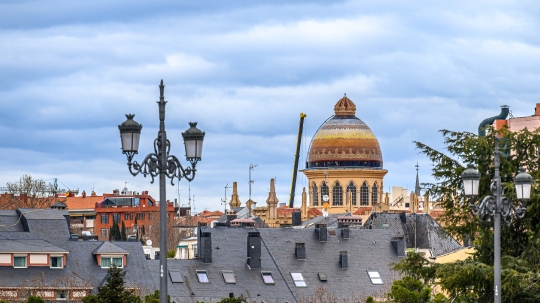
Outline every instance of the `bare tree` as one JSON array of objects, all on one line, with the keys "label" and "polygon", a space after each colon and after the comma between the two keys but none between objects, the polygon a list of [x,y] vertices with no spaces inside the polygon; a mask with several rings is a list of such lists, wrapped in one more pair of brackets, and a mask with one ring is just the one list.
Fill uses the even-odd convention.
[{"label": "bare tree", "polygon": [[[174,226],[174,220],[171,219],[167,221],[166,227],[167,231],[167,251],[175,250],[178,244],[179,240],[188,236],[190,232]],[[156,213],[152,213],[152,220],[147,221],[146,232],[146,237],[152,240],[153,246],[158,247],[160,246],[160,239],[159,235],[160,227],[159,212],[154,212]]]},{"label": "bare tree", "polygon": [[54,200],[53,189],[53,185],[44,181],[43,179],[34,179],[31,175],[26,175],[21,176],[19,181],[13,182],[7,182],[3,190],[9,195],[2,195],[2,198],[0,202],[0,209],[32,208],[48,208]]}]

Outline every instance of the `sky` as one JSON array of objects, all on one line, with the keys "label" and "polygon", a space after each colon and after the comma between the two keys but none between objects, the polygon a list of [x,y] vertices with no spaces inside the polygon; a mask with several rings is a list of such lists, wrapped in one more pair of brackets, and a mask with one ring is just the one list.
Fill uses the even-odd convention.
[{"label": "sky", "polygon": [[[249,199],[249,165],[258,165],[252,171],[252,199],[265,206],[271,178],[275,178],[279,202],[288,202],[300,113],[306,113],[299,168],[305,161],[311,139],[321,124],[332,115],[334,105],[345,93],[357,106],[357,116],[369,126],[378,138],[388,173],[384,180],[385,192],[392,186],[414,187],[417,162],[421,182],[431,181],[431,163],[415,149],[414,141],[419,141],[438,149],[443,148],[440,129],[476,132],[481,120],[499,114],[501,105],[509,105],[514,117],[533,115],[536,102],[540,102],[540,5],[539,1],[383,1],[379,0],[349,1],[164,1],[105,0],[87,1],[56,0],[46,1],[5,0],[0,4],[0,184],[17,181],[24,173],[51,182],[56,177],[61,188],[110,193],[115,189],[146,190],[158,200],[159,186],[141,175],[134,177],[128,171],[126,156],[121,153],[118,126],[129,112],[143,126],[138,161],[153,150],[159,122],[158,114],[159,82],[163,78],[167,103],[165,123],[172,153],[186,165],[181,134],[192,120],[206,133],[202,159],[197,165],[197,175],[190,185],[185,179],[167,189],[167,198],[186,206],[190,192],[193,211],[224,209],[225,186],[237,181],[240,199],[243,203]],[[297,204],[307,179],[299,172],[296,190]],[[227,201],[232,193],[227,188]]]}]

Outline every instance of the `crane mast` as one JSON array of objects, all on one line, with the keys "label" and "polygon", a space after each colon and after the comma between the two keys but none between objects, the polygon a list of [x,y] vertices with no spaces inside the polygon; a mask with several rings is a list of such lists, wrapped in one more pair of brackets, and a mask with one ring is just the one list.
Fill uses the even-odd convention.
[{"label": "crane mast", "polygon": [[303,130],[303,125],[304,119],[307,115],[303,113],[300,113],[300,120],[299,125],[298,134],[294,164],[292,176],[292,181],[291,185],[289,203],[289,207],[292,208],[294,207],[294,200],[296,183],[297,171],[298,169],[299,155],[301,143],[301,139]]}]

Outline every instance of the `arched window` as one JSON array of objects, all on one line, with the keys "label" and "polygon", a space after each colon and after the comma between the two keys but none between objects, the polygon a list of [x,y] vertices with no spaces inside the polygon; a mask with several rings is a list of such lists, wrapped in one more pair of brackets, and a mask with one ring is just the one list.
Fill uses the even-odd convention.
[{"label": "arched window", "polygon": [[321,205],[323,205],[324,201],[323,197],[325,196],[325,195],[329,197],[329,188],[326,183],[327,182],[323,182],[321,186]]},{"label": "arched window", "polygon": [[374,183],[372,187],[372,205],[376,205],[378,202],[378,188],[377,183]]},{"label": "arched window", "polygon": [[336,206],[340,206],[343,205],[343,191],[341,186],[339,182],[336,182],[334,186],[333,185],[332,198],[332,205]]},{"label": "arched window", "polygon": [[312,192],[313,196],[312,197],[312,205],[314,206],[318,206],[319,204],[318,188],[315,182],[314,182],[312,186]]},{"label": "arched window", "polygon": [[346,199],[348,199],[348,193],[351,192],[352,194],[352,205],[356,206],[357,204],[357,198],[356,187],[354,183],[352,182],[350,182],[346,189],[347,195],[346,194]]},{"label": "arched window", "polygon": [[369,188],[367,182],[364,182],[361,187],[360,190],[360,206],[368,206],[369,204]]}]

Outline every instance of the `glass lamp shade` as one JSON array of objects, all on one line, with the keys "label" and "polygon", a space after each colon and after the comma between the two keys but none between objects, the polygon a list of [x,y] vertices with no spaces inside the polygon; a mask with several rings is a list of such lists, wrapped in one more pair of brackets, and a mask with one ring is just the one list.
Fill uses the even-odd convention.
[{"label": "glass lamp shade", "polygon": [[476,170],[472,164],[468,164],[468,166],[461,176],[463,181],[463,185],[466,197],[467,196],[477,196],[478,194],[479,183],[480,177],[480,173]]},{"label": "glass lamp shade", "polygon": [[127,120],[120,125],[118,127],[120,131],[122,149],[124,153],[137,153],[142,125],[133,120],[135,115],[130,114],[126,114]]},{"label": "glass lamp shade", "polygon": [[202,155],[203,140],[206,133],[200,130],[196,127],[197,122],[189,122],[190,128],[184,132],[182,134],[184,140],[186,155],[186,160],[200,160]]},{"label": "glass lamp shade", "polygon": [[519,200],[526,200],[530,199],[531,189],[533,179],[531,175],[527,173],[523,167],[519,168],[519,173],[515,176],[514,180],[516,193],[518,201]]}]

